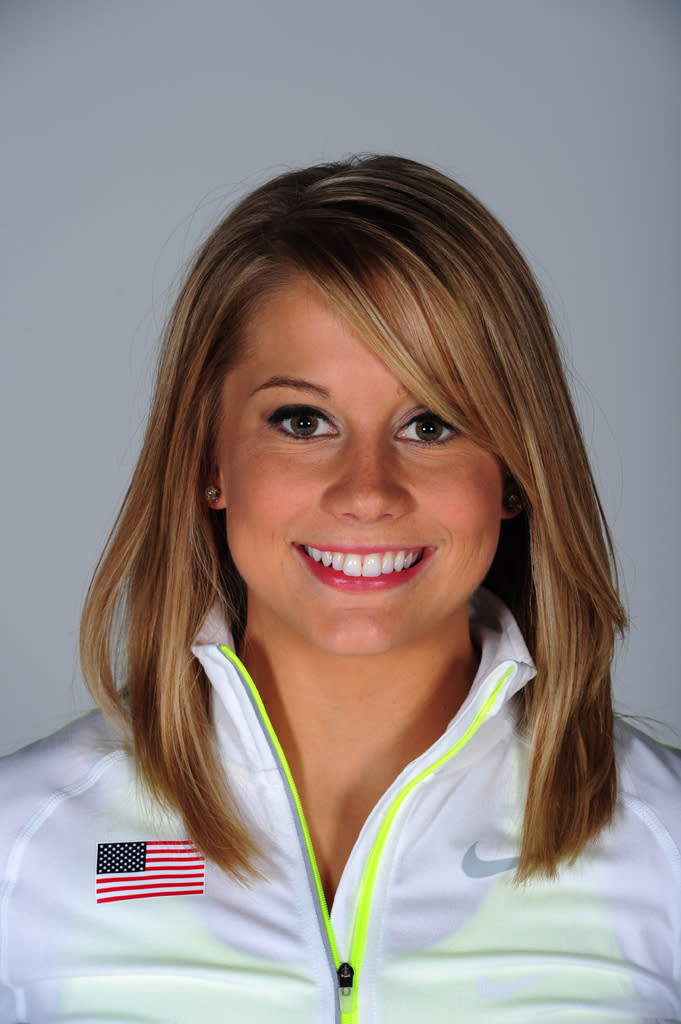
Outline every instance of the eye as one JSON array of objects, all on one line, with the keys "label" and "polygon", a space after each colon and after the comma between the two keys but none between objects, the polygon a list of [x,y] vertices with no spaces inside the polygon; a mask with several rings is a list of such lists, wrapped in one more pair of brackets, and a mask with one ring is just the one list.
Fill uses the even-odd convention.
[{"label": "eye", "polygon": [[433,413],[425,412],[416,416],[400,431],[400,435],[408,440],[429,443],[443,442],[456,433],[455,428]]},{"label": "eye", "polygon": [[277,427],[284,433],[295,438],[310,438],[324,436],[333,433],[332,426],[324,415],[314,408],[303,406],[286,406],[278,409],[268,417],[268,422]]}]

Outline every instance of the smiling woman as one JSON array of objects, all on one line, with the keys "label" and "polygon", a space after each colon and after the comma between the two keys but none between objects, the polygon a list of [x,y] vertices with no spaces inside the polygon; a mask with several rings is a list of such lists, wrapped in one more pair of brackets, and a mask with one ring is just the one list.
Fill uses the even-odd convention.
[{"label": "smiling woman", "polygon": [[88,594],[80,636],[83,671],[102,709],[57,736],[7,760],[0,774],[4,879],[0,895],[0,1020],[7,1021],[182,1019],[294,1022],[518,1021],[540,1013],[556,1020],[681,1020],[681,769],[679,757],[613,720],[609,680],[615,640],[626,620],[616,590],[611,546],[544,303],[524,259],[499,223],[463,188],[429,167],[395,157],[374,157],[284,174],[245,198],[208,238],[190,271],[166,331],[146,439],[128,494]]},{"label": "smiling woman", "polygon": [[[468,599],[486,577],[497,547],[501,520],[512,515],[504,508],[502,470],[499,459],[422,406],[310,282],[299,278],[270,297],[255,314],[246,331],[247,356],[226,377],[222,395],[223,410],[211,481],[221,494],[212,507],[226,509],[230,552],[248,593],[248,612],[244,644],[256,661],[258,651],[277,650],[277,677],[302,678],[294,662],[302,645],[305,658],[320,660],[314,679],[348,675],[348,665],[336,658],[372,656],[370,675],[385,674],[389,691],[404,674],[412,692],[446,678],[446,688],[462,702],[472,683],[475,662],[468,623]],[[287,705],[299,701],[301,684],[279,682],[282,699]],[[294,715],[315,714],[307,697]],[[444,709],[423,693],[423,707]],[[423,675],[423,659],[428,651],[432,670]],[[445,728],[448,718],[440,718],[433,738]],[[466,666],[466,672],[452,672],[452,665]]]}]

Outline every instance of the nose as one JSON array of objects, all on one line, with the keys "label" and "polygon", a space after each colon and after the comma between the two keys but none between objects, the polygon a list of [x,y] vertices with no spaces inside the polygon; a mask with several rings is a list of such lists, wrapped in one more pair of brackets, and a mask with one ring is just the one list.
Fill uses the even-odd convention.
[{"label": "nose", "polygon": [[325,490],[323,502],[325,509],[338,517],[346,517],[368,523],[401,516],[409,510],[410,500],[407,482],[400,470],[398,457],[389,444],[360,439],[338,454],[332,478]]}]

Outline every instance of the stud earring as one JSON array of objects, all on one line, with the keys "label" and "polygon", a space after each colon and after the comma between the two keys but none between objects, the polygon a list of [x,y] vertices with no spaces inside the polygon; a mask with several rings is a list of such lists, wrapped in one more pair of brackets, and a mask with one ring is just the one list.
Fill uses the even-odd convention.
[{"label": "stud earring", "polygon": [[205,494],[206,498],[209,503],[213,503],[219,499],[221,492],[219,488],[211,486],[206,489]]},{"label": "stud earring", "polygon": [[522,511],[523,505],[519,494],[512,492],[505,498],[503,503],[506,510],[511,513],[517,513]]}]

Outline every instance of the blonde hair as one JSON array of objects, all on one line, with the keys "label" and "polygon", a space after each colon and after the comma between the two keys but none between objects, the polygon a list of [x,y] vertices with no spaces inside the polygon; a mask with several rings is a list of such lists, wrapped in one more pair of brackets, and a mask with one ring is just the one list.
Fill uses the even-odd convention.
[{"label": "blonde hair", "polygon": [[88,592],[81,626],[81,660],[88,685],[103,709],[129,729],[140,774],[158,799],[181,814],[191,837],[213,861],[240,878],[257,869],[257,848],[236,812],[212,744],[209,684],[189,648],[212,604],[220,602],[232,623],[238,644],[245,626],[246,592],[228,552],[223,513],[209,511],[204,496],[219,417],[221,382],[240,355],[243,329],[258,305],[294,275],[306,274],[419,400],[496,455],[522,497],[523,514],[503,523],[499,548],[485,583],[512,608],[537,666],[537,678],[525,688],[524,722],[533,739],[518,877],[554,872],[560,860],[574,858],[611,818],[616,794],[610,678],[616,633],[625,627],[625,615],[617,595],[612,546],[569,393],[547,310],[528,266],[504,228],[471,194],[436,170],[402,158],[381,156],[313,167],[277,177],[242,200],[205,242],[187,276],[166,329],[155,395],[142,452],[118,518]]}]

